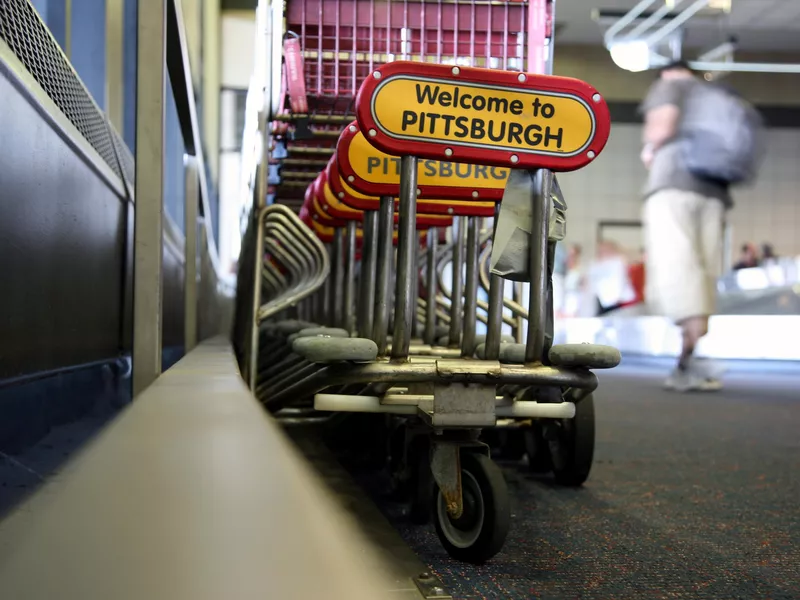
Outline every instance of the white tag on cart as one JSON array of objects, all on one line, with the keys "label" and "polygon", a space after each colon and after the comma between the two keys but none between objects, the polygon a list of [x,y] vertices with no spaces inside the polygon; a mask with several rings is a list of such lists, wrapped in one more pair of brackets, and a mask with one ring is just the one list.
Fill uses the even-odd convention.
[{"label": "white tag on cart", "polygon": [[[535,171],[519,170],[512,169],[507,182],[499,213],[490,262],[491,272],[513,281],[530,281],[531,277],[528,267],[532,220],[532,199],[535,192]],[[549,241],[562,241],[566,234],[566,206],[559,186],[554,176],[551,194],[548,230]]]}]

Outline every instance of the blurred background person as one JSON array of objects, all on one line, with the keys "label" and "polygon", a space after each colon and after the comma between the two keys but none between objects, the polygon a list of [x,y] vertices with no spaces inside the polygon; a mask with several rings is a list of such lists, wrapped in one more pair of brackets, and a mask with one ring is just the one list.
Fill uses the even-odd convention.
[{"label": "blurred background person", "polygon": [[585,284],[585,275],[582,263],[582,247],[578,244],[570,244],[567,249],[565,265],[564,288],[564,297],[560,316],[567,317],[574,317],[581,315],[582,296],[584,296]]},{"label": "blurred background person", "polygon": [[642,248],[637,258],[629,263],[628,270],[629,279],[635,295],[634,300],[629,305],[643,304],[645,301],[646,276],[645,261],[646,252]]},{"label": "blurred background person", "polygon": [[778,260],[778,256],[776,255],[772,244],[768,243],[763,243],[761,247],[761,260],[762,264],[769,264],[774,262]]},{"label": "blurred background person", "polygon": [[603,315],[612,311],[635,303],[636,295],[629,276],[629,260],[617,243],[608,240],[604,240],[598,243],[597,256],[589,271],[589,279],[592,292],[596,298],[597,310],[597,315]]},{"label": "blurred background person", "polygon": [[649,172],[645,190],[643,218],[647,263],[647,300],[656,314],[667,316],[682,329],[682,349],[676,367],[665,382],[665,387],[680,391],[721,389],[718,372],[694,359],[693,354],[698,341],[707,333],[709,317],[714,313],[716,298],[716,281],[722,261],[724,214],[732,204],[727,182],[694,174],[686,165],[682,144],[686,140],[681,128],[687,102],[703,83],[696,79],[685,62],[676,62],[664,68],[652,86],[641,107],[644,117],[642,161]]},{"label": "blurred background person", "polygon": [[738,261],[733,266],[733,270],[738,270],[752,268],[759,266],[759,257],[755,246],[751,243],[744,243],[741,248],[741,253]]}]

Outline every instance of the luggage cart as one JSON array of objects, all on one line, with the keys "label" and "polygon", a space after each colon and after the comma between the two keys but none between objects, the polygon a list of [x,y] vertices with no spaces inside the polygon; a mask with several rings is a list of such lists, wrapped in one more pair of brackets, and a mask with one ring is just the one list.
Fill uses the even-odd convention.
[{"label": "luggage cart", "polygon": [[[553,321],[548,305],[547,209],[553,188],[553,176],[545,170],[537,172],[532,200],[539,211],[533,231],[531,315],[517,302],[504,302],[511,310],[510,324],[527,315],[531,322],[527,344],[501,343],[500,326],[505,320],[501,277],[479,277],[479,256],[489,234],[481,234],[477,219],[457,216],[458,227],[439,249],[440,236],[417,210],[415,163],[403,159],[397,219],[393,197],[382,197],[361,215],[340,204],[332,162],[319,170],[324,157],[334,155],[339,133],[355,112],[359,86],[379,65],[403,59],[461,67],[474,66],[545,73],[552,57],[552,2],[401,2],[294,0],[287,2],[288,39],[302,54],[305,113],[293,112],[292,107],[304,105],[286,75],[286,98],[272,123],[275,137],[286,144],[287,155],[282,159],[281,186],[303,192],[302,220],[329,249],[332,274],[316,294],[307,284],[303,294],[310,299],[295,306],[295,318],[266,324],[259,354],[256,394],[271,410],[318,416],[322,411],[384,414],[389,421],[389,458],[395,471],[411,475],[414,514],[420,521],[432,515],[442,544],[454,558],[482,563],[501,549],[510,520],[506,486],[479,433],[496,426],[498,417],[519,424],[542,419],[549,427],[531,428],[526,440],[530,458],[545,456],[540,447],[548,445],[548,465],[562,484],[579,485],[588,476],[594,442],[594,409],[590,395],[598,383],[589,369],[613,367],[620,360],[617,351],[599,347],[549,347],[544,328]],[[490,295],[484,309],[489,333],[481,345],[474,336],[478,315],[477,284],[482,280]],[[448,304],[444,298],[439,257],[451,254],[455,263]],[[283,270],[269,269],[268,290],[286,289]],[[412,343],[416,321],[424,322],[424,344]],[[448,325],[441,349],[436,349],[436,324]],[[297,280],[299,265],[283,256],[284,269]],[[395,316],[390,345],[387,338],[392,301]],[[394,238],[399,256],[394,274],[391,257]],[[359,294],[354,288],[360,249]],[[426,262],[423,281],[415,261]],[[466,283],[461,280],[461,265],[467,263]],[[392,298],[391,281],[399,282]],[[367,301],[372,288],[377,301]]]}]

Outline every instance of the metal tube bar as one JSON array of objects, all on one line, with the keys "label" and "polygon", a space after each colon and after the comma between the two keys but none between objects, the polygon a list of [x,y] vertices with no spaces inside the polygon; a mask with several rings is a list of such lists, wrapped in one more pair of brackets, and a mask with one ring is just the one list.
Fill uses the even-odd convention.
[{"label": "metal tube bar", "polygon": [[427,302],[425,318],[425,326],[423,338],[426,344],[434,345],[436,340],[435,332],[436,326],[436,297],[438,293],[437,286],[437,276],[436,267],[438,243],[438,232],[437,228],[432,228],[428,230],[427,239],[427,254],[426,277],[426,294]]},{"label": "metal tube bar", "polygon": [[800,64],[762,63],[747,63],[725,62],[689,61],[689,67],[696,71],[719,71],[742,72],[788,73],[800,73]]},{"label": "metal tube bar", "polygon": [[542,362],[545,342],[545,332],[547,320],[548,270],[548,217],[553,176],[549,170],[542,170],[536,175],[534,188],[531,200],[533,207],[529,262],[531,275],[529,309],[529,318],[525,356],[525,364]]},{"label": "metal tube bar", "polygon": [[106,12],[105,27],[106,59],[105,78],[106,82],[105,89],[105,107],[108,119],[119,132],[124,130],[123,114],[124,104],[123,89],[123,66],[124,0],[108,0],[104,1]]},{"label": "metal tube bar", "polygon": [[248,380],[251,390],[255,390],[258,367],[259,335],[259,323],[258,313],[261,307],[262,289],[262,268],[264,257],[263,218],[263,209],[255,210],[256,218],[255,230],[256,240],[255,258],[253,270],[252,311],[252,318],[250,348],[248,368]]},{"label": "metal tube bar", "polygon": [[[524,339],[523,334],[523,330],[524,318],[519,313],[512,308],[512,311],[516,314],[515,318],[514,335],[516,343],[523,343]],[[513,302],[512,306],[516,305],[521,308],[522,298],[522,282],[514,282],[512,296]],[[508,308],[510,303],[505,303]]]},{"label": "metal tube bar", "polygon": [[133,398],[156,380],[161,373],[162,357],[162,276],[164,151],[165,147],[164,135],[166,56],[166,0],[142,0],[138,6],[137,38],[140,42],[137,46],[136,159],[135,195],[136,205],[134,220],[133,353],[132,372]]},{"label": "metal tube bar", "polygon": [[550,0],[550,12],[549,16],[550,28],[550,36],[547,40],[547,54],[545,68],[545,74],[552,75],[553,73],[554,59],[555,33],[556,15],[556,0]]},{"label": "metal tube bar", "polygon": [[737,48],[737,44],[732,42],[726,42],[704,53],[697,58],[697,61],[717,61],[721,59],[733,58],[733,54]]},{"label": "metal tube bar", "polygon": [[401,159],[401,176],[399,200],[398,259],[395,293],[394,329],[391,353],[392,359],[407,359],[411,336],[412,316],[415,309],[412,296],[413,288],[411,278],[418,278],[414,268],[416,249],[415,239],[416,229],[417,173],[417,157],[404,155]]},{"label": "metal tube bar", "polygon": [[342,308],[344,276],[343,267],[344,241],[344,237],[342,228],[335,228],[334,235],[332,257],[333,263],[332,267],[333,275],[330,304],[333,312],[331,321],[334,327],[341,327],[343,320],[343,313]]},{"label": "metal tube bar", "polygon": [[682,2],[682,0],[674,0],[673,4],[666,2],[649,16],[624,35],[622,39],[625,40],[635,40],[639,36],[648,30],[654,25],[660,21]]},{"label": "metal tube bar", "polygon": [[635,6],[625,15],[612,25],[609,28],[604,35],[604,40],[607,45],[612,42],[616,35],[631,23],[649,7],[655,0],[643,0]]},{"label": "metal tube bar", "polygon": [[466,224],[466,217],[458,217],[454,223],[455,227],[453,233],[455,237],[453,249],[452,272],[451,305],[451,317],[449,335],[449,345],[453,347],[459,347],[462,330],[463,320],[463,291],[462,268],[464,259]]},{"label": "metal tube bar", "polygon": [[269,160],[269,151],[270,129],[267,119],[267,108],[269,105],[269,98],[265,98],[265,103],[263,108],[258,114],[258,130],[260,138],[260,152],[259,163],[256,171],[255,194],[255,209],[256,211],[266,204],[266,200],[268,188]]},{"label": "metal tube bar", "polygon": [[286,166],[314,167],[322,170],[328,165],[328,161],[324,159],[308,159],[288,158],[281,159],[280,164],[285,167]]},{"label": "metal tube bar", "polygon": [[380,197],[380,202],[378,214],[378,250],[376,272],[376,288],[374,308],[374,317],[372,337],[379,349],[379,355],[386,354],[389,311],[390,275],[392,268],[391,264],[393,259],[393,238],[394,200],[391,196]]},{"label": "metal tube bar", "polygon": [[478,272],[478,217],[469,217],[467,227],[466,270],[463,334],[461,348],[461,355],[465,357],[471,356],[475,347],[477,316]]},{"label": "metal tube bar", "polygon": [[197,277],[198,271],[197,267],[198,247],[197,241],[199,194],[199,183],[196,158],[186,155],[185,160],[185,230],[184,245],[185,267],[184,290],[184,350],[187,354],[197,345],[197,312],[198,308]]},{"label": "metal tube bar", "polygon": [[[315,396],[314,408],[319,411],[398,414],[409,415],[417,414],[419,405],[433,404],[433,396],[418,395],[414,396],[404,394],[399,397],[400,402],[387,402],[385,397],[336,394],[319,394]],[[529,401],[516,401],[509,403],[497,403],[494,410],[497,417],[510,418],[547,418],[568,419],[575,417],[575,404],[571,402],[551,403],[541,403]]]},{"label": "metal tube bar", "polygon": [[420,247],[420,238],[415,225],[414,238],[414,249],[411,268],[412,278],[410,282],[411,294],[411,304],[412,308],[410,317],[411,321],[410,336],[413,340],[418,337],[418,327],[420,319],[418,317],[416,309],[417,300],[419,297],[419,260],[420,262],[419,254],[416,250]]},{"label": "metal tube bar", "polygon": [[364,213],[364,230],[360,271],[359,289],[360,293],[357,323],[359,337],[368,338],[372,337],[374,314],[374,302],[376,283],[376,270],[378,246],[378,211],[371,210]]},{"label": "metal tube bar", "polygon": [[645,41],[651,47],[656,44],[678,28],[695,14],[704,8],[708,5],[709,0],[696,0],[692,5],[688,7],[677,16],[666,24],[659,30],[647,37]]},{"label": "metal tube bar", "polygon": [[355,330],[355,315],[354,311],[355,295],[355,262],[356,240],[356,221],[348,221],[346,228],[345,248],[344,279],[344,285],[343,328],[352,334]]},{"label": "metal tube bar", "polygon": [[[492,274],[490,278],[488,305],[487,332],[485,346],[485,358],[488,360],[497,360],[499,356],[503,318],[503,304],[505,281],[502,277]],[[496,236],[496,227],[499,216],[500,206],[498,203],[495,214],[494,233]]]},{"label": "metal tube bar", "polygon": [[[332,294],[331,290],[333,283],[333,272],[325,279],[321,292],[320,305],[321,310],[319,317],[320,323],[327,325],[333,325],[333,317],[331,309],[332,305],[331,304]],[[333,245],[331,244],[326,244],[326,253],[330,256],[331,272],[334,266]]]},{"label": "metal tube bar", "polygon": [[334,154],[335,150],[330,148],[314,147],[290,146],[287,150],[289,155],[302,154],[309,155],[325,155],[329,156]]},{"label": "metal tube bar", "polygon": [[548,0],[530,0],[528,7],[527,71],[534,73],[544,73],[546,69],[546,44],[547,10]]}]

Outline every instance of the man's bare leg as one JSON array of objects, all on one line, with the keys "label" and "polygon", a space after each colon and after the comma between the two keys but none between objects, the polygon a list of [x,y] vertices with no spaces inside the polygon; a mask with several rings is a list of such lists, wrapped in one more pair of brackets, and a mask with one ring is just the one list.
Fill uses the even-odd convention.
[{"label": "man's bare leg", "polygon": [[679,323],[682,331],[682,349],[677,366],[681,369],[686,369],[693,354],[697,344],[701,338],[707,334],[708,330],[708,316],[699,316],[686,319]]}]

